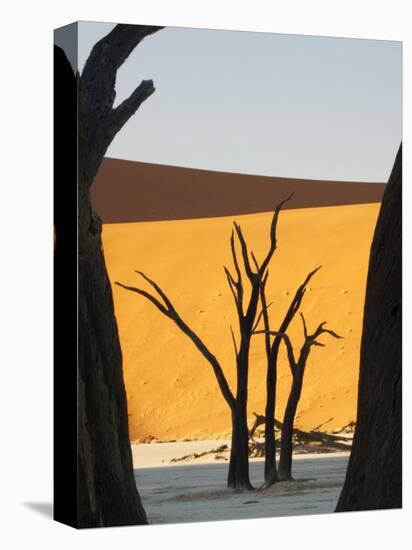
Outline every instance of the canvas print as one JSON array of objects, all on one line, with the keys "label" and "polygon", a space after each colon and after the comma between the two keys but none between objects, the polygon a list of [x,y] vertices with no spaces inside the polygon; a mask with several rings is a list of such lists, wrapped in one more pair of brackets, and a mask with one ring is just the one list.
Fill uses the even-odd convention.
[{"label": "canvas print", "polygon": [[55,30],[55,519],[79,527],[201,522],[396,508],[402,507],[401,322],[402,46],[401,42],[140,25],[80,22]]}]

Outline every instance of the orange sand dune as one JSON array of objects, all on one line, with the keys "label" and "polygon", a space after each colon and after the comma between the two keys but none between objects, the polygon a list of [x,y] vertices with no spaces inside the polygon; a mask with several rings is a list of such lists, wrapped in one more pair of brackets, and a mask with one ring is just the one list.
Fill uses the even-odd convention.
[{"label": "orange sand dune", "polygon": [[[278,227],[278,248],[271,262],[267,292],[273,329],[277,327],[296,288],[315,265],[323,265],[315,276],[301,306],[311,330],[324,320],[345,339],[336,340],[324,335],[325,348],[315,347],[309,359],[297,420],[298,428],[309,429],[323,423],[326,430],[336,429],[355,419],[360,339],[369,250],[380,204],[367,204],[293,210],[281,212]],[[184,319],[199,335],[220,361],[234,391],[235,372],[234,355],[229,326],[237,327],[233,299],[227,284],[222,265],[232,266],[229,241],[233,218],[220,218],[104,225],[103,242],[110,279],[145,288],[149,286],[134,273],[135,268],[144,271],[164,289]],[[231,431],[229,410],[220,393],[211,368],[186,336],[143,297],[114,286],[113,291],[124,361],[124,373],[128,400],[131,441],[152,436],[162,440],[190,438],[219,438]],[[266,360],[261,336],[256,336],[251,350],[249,413],[264,413]],[[271,212],[236,216],[252,249],[260,259],[266,251]],[[277,417],[281,419],[291,379],[285,353],[282,346],[279,369]],[[302,342],[302,324],[297,316],[291,327],[290,334],[297,348]]]}]

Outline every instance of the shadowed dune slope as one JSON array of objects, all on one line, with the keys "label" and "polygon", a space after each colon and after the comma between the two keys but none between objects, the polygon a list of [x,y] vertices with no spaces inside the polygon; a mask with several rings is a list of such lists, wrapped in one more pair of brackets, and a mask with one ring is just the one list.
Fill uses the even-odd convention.
[{"label": "shadowed dune slope", "polygon": [[[297,287],[315,265],[323,265],[310,284],[301,308],[311,331],[323,320],[345,338],[340,340],[321,336],[326,348],[314,347],[308,362],[305,381],[297,417],[297,426],[308,430],[324,423],[324,429],[336,429],[355,419],[361,331],[369,250],[380,204],[366,204],[290,210],[281,213],[278,226],[278,248],[271,262],[267,293],[273,330],[277,328]],[[233,217],[217,217],[208,219],[114,224],[104,224],[103,243],[110,280],[150,289],[133,271],[140,269],[160,284],[187,323],[195,330],[220,361],[234,392],[235,372],[234,354],[229,325],[233,325],[237,336],[238,329],[233,301],[222,266],[232,267],[229,242]],[[186,336],[143,297],[113,285],[114,298],[124,362],[124,373],[128,401],[131,438],[135,440],[152,436],[164,440],[188,438],[220,438],[231,429],[229,410],[220,393],[210,366]],[[251,350],[249,417],[253,419],[253,410],[262,415],[264,410],[266,362],[262,337],[255,336]],[[251,248],[260,260],[267,249],[271,212],[237,216]],[[277,416],[281,420],[288,393],[291,377],[283,346],[280,355]],[[301,345],[303,335],[298,315],[289,330],[296,348]]]},{"label": "shadowed dune slope", "polygon": [[115,159],[105,158],[92,187],[92,204],[104,223],[121,223],[128,222],[200,218],[226,216],[269,211],[293,190],[299,191],[284,208],[291,209],[380,202],[385,187],[383,183],[333,182],[330,181],[307,180],[228,173],[159,165]]}]

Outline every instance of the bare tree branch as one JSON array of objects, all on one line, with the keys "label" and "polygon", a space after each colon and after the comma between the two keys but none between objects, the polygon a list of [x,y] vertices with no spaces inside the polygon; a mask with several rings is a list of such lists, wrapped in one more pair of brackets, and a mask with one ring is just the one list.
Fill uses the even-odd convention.
[{"label": "bare tree branch", "polygon": [[262,312],[264,324],[265,332],[265,348],[267,360],[267,366],[268,370],[271,362],[271,344],[269,330],[270,332],[270,325],[268,311],[269,306],[267,306],[265,290],[266,283],[268,275],[268,270],[264,278],[261,282],[260,289],[260,295],[262,306]]},{"label": "bare tree branch", "polygon": [[128,120],[132,117],[143,102],[154,93],[155,88],[152,80],[143,80],[130,96],[123,101],[117,108],[112,110],[110,117],[109,127],[111,128],[113,135],[116,135]]},{"label": "bare tree branch", "polygon": [[280,211],[285,203],[289,201],[293,197],[294,193],[293,191],[289,196],[278,204],[275,209],[274,214],[271,225],[270,232],[270,240],[271,242],[269,250],[266,257],[263,262],[260,268],[260,273],[263,275],[276,249],[277,242],[276,235],[277,224]]},{"label": "bare tree branch", "polygon": [[329,329],[324,329],[323,332],[326,333],[330,334],[332,336],[338,339],[343,339],[343,336],[338,335],[337,333]]},{"label": "bare tree branch", "polygon": [[301,350],[301,354],[302,358],[307,352],[304,350],[313,346],[325,347],[325,344],[321,343],[316,340],[320,335],[326,333],[338,339],[343,338],[333,331],[329,329],[324,329],[325,322],[321,322],[313,334],[308,334],[307,326],[305,320],[303,313],[299,312],[302,320],[304,332],[304,336],[305,340]]},{"label": "bare tree branch", "polygon": [[211,365],[214,371],[220,389],[224,398],[233,411],[235,404],[235,399],[231,391],[219,362],[199,337],[183,320],[176,310],[167,296],[157,284],[142,272],[137,272],[157,291],[165,302],[168,308],[166,308],[154,297],[147,292],[137,288],[127,286],[115,281],[115,284],[125,289],[141,295],[145,297],[151,302],[163,313],[168,317],[172,319],[185,335],[189,338],[204,357]]},{"label": "bare tree branch", "polygon": [[241,246],[241,250],[245,269],[247,275],[252,284],[254,284],[256,278],[256,274],[254,274],[251,268],[249,260],[248,248],[241,229],[240,225],[234,222],[234,226]]},{"label": "bare tree branch", "polygon": [[304,336],[306,341],[308,339],[308,335],[307,328],[305,320],[303,313],[300,312],[300,316],[303,324]]},{"label": "bare tree branch", "polygon": [[149,293],[141,289],[134,287],[122,284],[122,283],[116,281],[115,284],[120,287],[125,289],[136,293],[143,296],[153,303],[163,314],[169,317],[171,317],[170,312],[154,297]]},{"label": "bare tree branch", "polygon": [[228,280],[230,284],[233,288],[233,290],[235,290],[237,285],[237,283],[232,275],[226,266],[224,266],[224,270],[227,276]]},{"label": "bare tree branch", "polygon": [[291,302],[288,310],[283,321],[279,330],[281,332],[285,332],[291,321],[299,308],[306,290],[307,285],[316,272],[322,267],[320,265],[313,270],[309,273],[303,282],[298,288]]},{"label": "bare tree branch", "polygon": [[252,259],[257,271],[258,274],[260,270],[258,262],[255,256],[253,251],[251,251],[251,255]]},{"label": "bare tree branch", "polygon": [[269,330],[256,330],[253,334],[257,335],[259,334],[272,335],[284,340],[287,349],[288,359],[289,364],[293,375],[295,374],[295,371],[299,362],[295,360],[295,358],[292,345],[289,337],[286,333],[282,332],[275,331]]},{"label": "bare tree branch", "polygon": [[[256,323],[252,333],[256,334],[263,334],[275,336],[270,353],[270,358],[268,355],[268,360],[270,363],[275,354],[281,340],[282,336],[286,331],[290,323],[294,317],[300,305],[306,290],[306,286],[315,273],[319,270],[321,266],[319,266],[309,273],[302,284],[298,288],[278,331],[270,331],[269,320],[268,318],[265,322],[265,331],[256,331],[257,325]],[[265,275],[263,288],[261,288],[261,294],[262,308],[264,303],[266,303],[265,288],[268,272]]]},{"label": "bare tree branch", "polygon": [[[80,192],[87,191],[96,175],[102,159],[110,144],[117,133],[145,100],[154,92],[153,82],[149,80],[143,81],[128,98],[121,103],[117,108],[113,109],[116,96],[115,88],[117,71],[137,45],[147,36],[156,32],[164,27],[135,25],[116,25],[113,30],[95,44],[86,62],[79,81],[79,100],[78,107],[79,129],[79,164],[82,168],[79,179]],[[88,158],[87,170],[84,164],[84,158]]]},{"label": "bare tree branch", "polygon": [[241,284],[236,282],[231,274],[228,269],[224,265],[224,269],[228,282],[228,284],[233,295],[238,314],[240,320],[243,316],[243,290]]},{"label": "bare tree branch", "polygon": [[238,278],[237,283],[241,283],[242,278],[241,275],[241,271],[238,263],[234,238],[234,233],[233,229],[232,229],[230,241],[231,246],[232,256],[235,268],[237,275]]},{"label": "bare tree branch", "polygon": [[324,333],[326,333],[338,339],[342,339],[343,337],[337,334],[337,333],[330,329],[327,329],[323,328],[323,325],[327,323],[322,323],[322,324],[317,330],[313,336],[316,338],[320,335]]},{"label": "bare tree branch", "polygon": [[174,307],[167,296],[158,285],[155,281],[152,280],[146,275],[142,272],[137,270],[134,271],[139,275],[155,289],[157,293],[161,296],[170,312],[175,312],[175,308]]},{"label": "bare tree branch", "polygon": [[235,299],[236,308],[237,308],[239,319],[240,321],[243,317],[243,287],[241,271],[239,265],[237,257],[235,242],[234,237],[234,232],[232,229],[231,235],[230,242],[233,261],[237,277],[236,281],[229,270],[224,266],[224,268],[228,281],[230,288]]},{"label": "bare tree branch", "polygon": [[230,329],[232,337],[233,345],[234,345],[235,355],[237,359],[238,354],[238,350],[234,333],[232,326],[230,324]]},{"label": "bare tree branch", "polygon": [[299,361],[297,362],[295,358],[292,345],[289,336],[285,333],[283,333],[282,336],[286,346],[288,358],[289,365],[291,369],[292,375],[295,377],[297,374],[298,367]]}]

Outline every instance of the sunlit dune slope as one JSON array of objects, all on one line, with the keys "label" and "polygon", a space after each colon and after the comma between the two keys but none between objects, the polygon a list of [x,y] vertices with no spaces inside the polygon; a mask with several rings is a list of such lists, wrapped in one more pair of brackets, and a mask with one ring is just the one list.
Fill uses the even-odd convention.
[{"label": "sunlit dune slope", "polygon": [[[310,331],[323,321],[345,338],[339,341],[323,334],[322,339],[326,347],[314,347],[308,361],[303,391],[297,417],[297,426],[307,430],[324,423],[324,430],[336,429],[355,419],[360,339],[369,250],[380,204],[367,204],[282,211],[278,226],[278,247],[272,260],[267,290],[272,328],[277,328],[297,287],[314,266],[323,265],[310,284],[301,308]],[[229,326],[233,325],[236,335],[238,330],[233,300],[223,270],[223,264],[232,267],[229,242],[233,217],[104,225],[103,238],[105,256],[111,280],[147,289],[151,288],[133,270],[142,270],[163,288],[185,321],[194,329],[220,361],[234,392],[235,376],[234,352]],[[154,437],[164,440],[188,438],[216,438],[230,431],[230,417],[228,408],[220,393],[211,368],[192,343],[171,320],[165,317],[143,297],[113,285],[115,307],[124,359],[124,374],[128,400],[131,440]],[[254,412],[264,414],[266,363],[262,337],[255,335],[250,356],[250,381],[249,416],[252,422]],[[250,248],[261,260],[268,246],[271,213],[260,213],[235,217],[241,225]],[[280,357],[276,417],[282,418],[291,378],[283,345]],[[300,318],[296,316],[289,333],[297,351],[302,342],[303,334]]]}]

